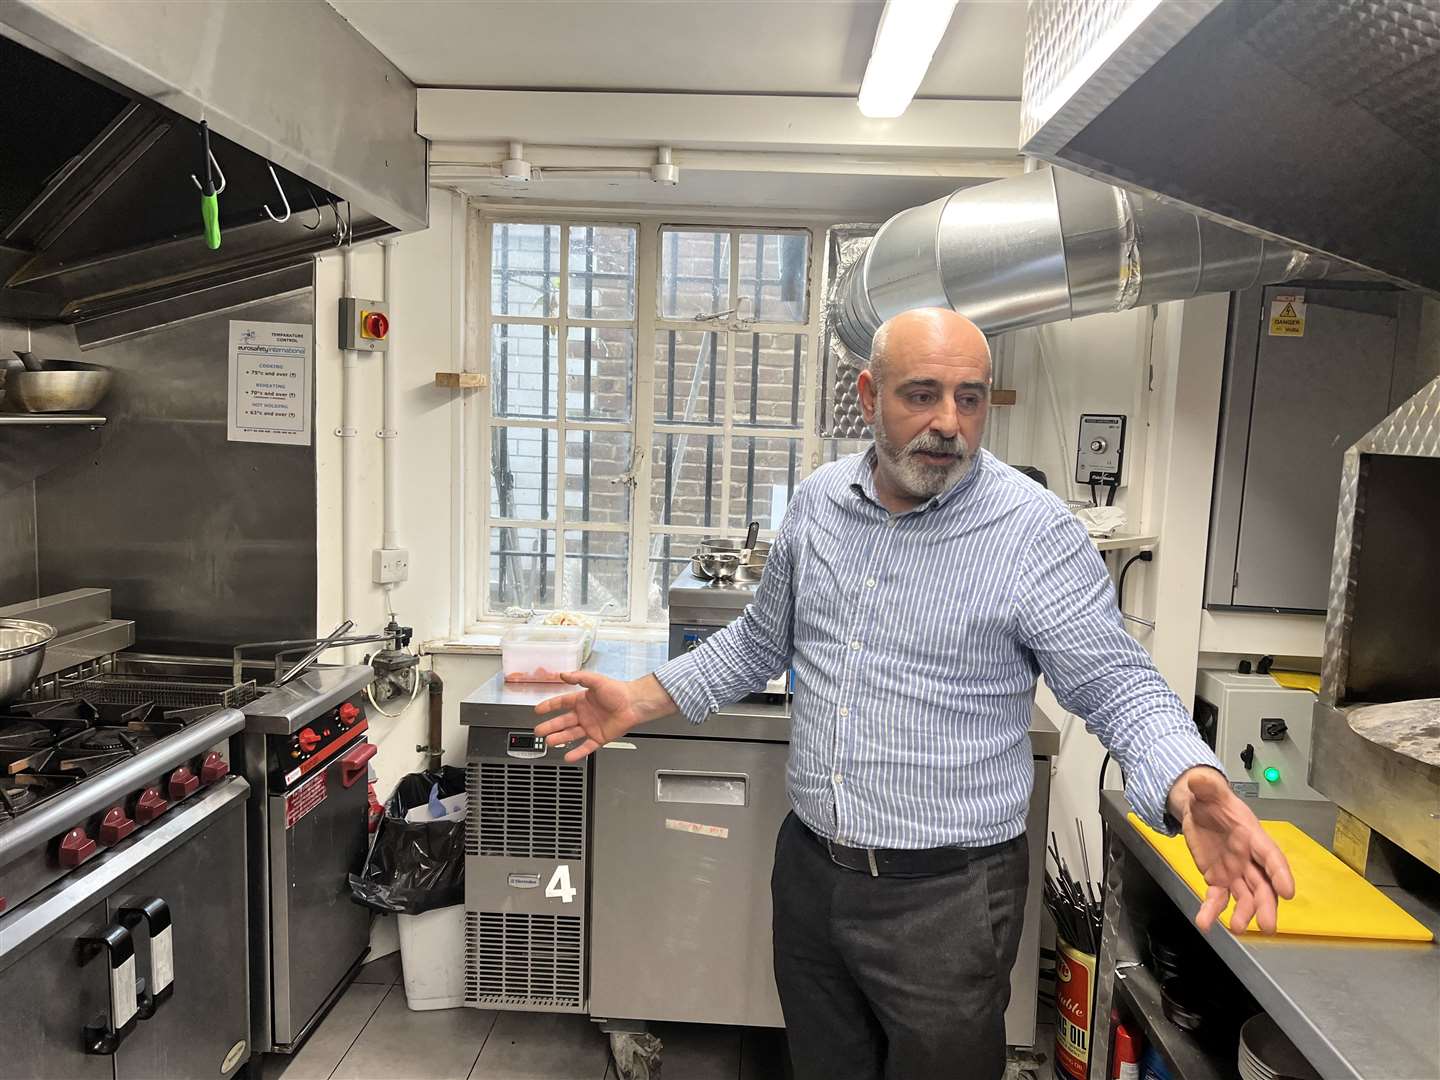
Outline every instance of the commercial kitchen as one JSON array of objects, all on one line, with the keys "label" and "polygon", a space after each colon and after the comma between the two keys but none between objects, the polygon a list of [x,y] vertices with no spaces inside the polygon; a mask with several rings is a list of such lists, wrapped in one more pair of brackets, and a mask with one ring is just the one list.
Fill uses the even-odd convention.
[{"label": "commercial kitchen", "polygon": [[[871,422],[878,328],[919,308],[959,312],[989,344],[981,466],[1067,524],[1111,626],[1176,692],[1196,736],[1294,875],[1273,932],[1199,917],[1208,882],[1185,839],[1149,825],[1137,760],[1042,676],[1008,745],[1029,863],[1003,1025],[1006,1078],[1440,1080],[1440,584],[1431,564],[1440,502],[1440,5],[1429,0],[546,0],[0,1],[0,1079],[768,1080],[810,1075],[778,992],[771,886],[823,686],[793,651],[737,702],[651,720],[587,749],[535,732],[563,674],[636,681],[680,659],[731,655],[706,640],[790,589],[781,524],[804,492],[887,461]],[[857,612],[881,575],[857,546],[818,606]],[[905,855],[818,839],[857,883]],[[875,613],[879,624],[943,626],[959,614],[925,599]],[[887,1076],[887,1080],[991,1080],[972,1060]],[[819,646],[862,665],[895,663],[847,633]],[[925,700],[929,713],[963,728],[967,701]]]}]

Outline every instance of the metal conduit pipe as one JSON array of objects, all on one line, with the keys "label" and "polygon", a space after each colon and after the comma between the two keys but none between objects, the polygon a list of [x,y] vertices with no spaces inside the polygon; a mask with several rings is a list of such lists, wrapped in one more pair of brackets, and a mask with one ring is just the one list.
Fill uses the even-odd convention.
[{"label": "metal conduit pipe", "polygon": [[1178,208],[1071,171],[1051,168],[963,189],[928,204],[903,211],[885,222],[864,254],[845,272],[832,297],[830,314],[842,342],[855,356],[868,357],[873,334],[884,321],[903,311],[926,306],[948,307],[965,315],[990,334],[1079,317],[1302,278],[1322,278],[1338,266],[1334,261],[1239,231]]}]

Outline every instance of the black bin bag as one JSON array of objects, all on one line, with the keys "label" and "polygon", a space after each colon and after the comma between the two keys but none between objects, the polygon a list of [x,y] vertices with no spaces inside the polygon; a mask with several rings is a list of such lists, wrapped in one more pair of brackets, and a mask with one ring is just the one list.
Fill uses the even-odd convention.
[{"label": "black bin bag", "polygon": [[438,797],[443,798],[465,792],[465,772],[454,766],[442,766],[440,770],[409,774],[400,781],[385,806],[384,813],[360,873],[348,875],[353,902],[383,913],[414,915],[464,902],[465,821],[405,821],[406,812],[429,801],[432,788],[438,783]]}]

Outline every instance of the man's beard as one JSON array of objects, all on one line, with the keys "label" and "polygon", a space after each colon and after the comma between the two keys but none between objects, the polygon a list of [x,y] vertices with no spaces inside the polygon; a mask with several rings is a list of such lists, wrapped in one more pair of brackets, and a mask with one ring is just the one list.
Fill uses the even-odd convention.
[{"label": "man's beard", "polygon": [[[921,433],[903,447],[897,447],[889,439],[878,402],[874,428],[877,451],[890,466],[891,478],[902,492],[911,498],[923,500],[939,496],[957,484],[968,471],[974,457],[962,435],[948,440],[929,431]],[[916,455],[921,452],[954,455],[954,459],[946,464],[929,463]]]}]

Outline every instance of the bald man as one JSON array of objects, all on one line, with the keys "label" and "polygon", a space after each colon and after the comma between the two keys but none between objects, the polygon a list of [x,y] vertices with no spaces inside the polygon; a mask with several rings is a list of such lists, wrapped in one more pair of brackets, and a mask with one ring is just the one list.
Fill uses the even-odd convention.
[{"label": "bald man", "polygon": [[1212,889],[1197,921],[1208,928],[1233,893],[1237,929],[1257,914],[1262,928],[1274,930],[1276,897],[1294,895],[1284,858],[1231,788],[1187,712],[1122,625],[1108,573],[1080,523],[1056,497],[979,448],[989,406],[990,354],[983,333],[955,312],[922,308],[882,325],[857,389],[876,444],[868,453],[821,468],[800,485],[779,530],[755,601],[735,623],[651,676],[627,684],[585,672],[567,677],[582,689],[542,704],[536,732],[576,761],[645,721],[680,712],[696,723],[792,666],[796,677],[787,783],[793,811],[779,830],[772,884],[774,961],[797,1080],[989,1080],[1003,1075],[1009,976],[1018,949],[1027,883],[1026,812],[1033,780],[1028,730],[1038,674],[1120,760],[1135,811],[1156,829],[1183,832]]}]

